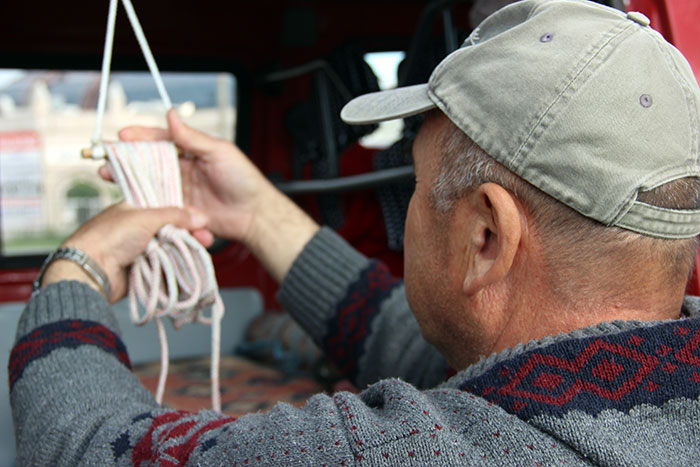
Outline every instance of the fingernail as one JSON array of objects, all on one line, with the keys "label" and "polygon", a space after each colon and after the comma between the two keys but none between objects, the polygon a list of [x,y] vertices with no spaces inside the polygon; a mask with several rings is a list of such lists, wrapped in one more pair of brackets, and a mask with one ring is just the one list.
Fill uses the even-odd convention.
[{"label": "fingernail", "polygon": [[206,225],[208,219],[207,218],[204,214],[198,211],[190,211],[190,216],[193,226],[198,227],[202,227]]}]

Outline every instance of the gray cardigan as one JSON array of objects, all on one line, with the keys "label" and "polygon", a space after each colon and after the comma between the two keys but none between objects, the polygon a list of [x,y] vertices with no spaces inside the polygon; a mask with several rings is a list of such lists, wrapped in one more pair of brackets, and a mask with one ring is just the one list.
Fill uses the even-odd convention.
[{"label": "gray cardigan", "polygon": [[359,394],[315,395],[302,409],[280,403],[267,413],[251,414],[235,419],[207,411],[192,413],[161,408],[133,374],[111,310],[99,294],[79,282],[52,283],[31,299],[21,319],[8,370],[19,461],[23,465],[119,465],[155,463],[161,465],[561,465],[696,465],[700,460],[700,324],[698,300],[686,299],[684,319],[662,322],[612,322],[551,337],[496,354],[445,380],[448,369],[443,357],[423,340],[407,305],[402,283],[392,278],[384,266],[360,256],[331,231],[323,228],[302,252],[281,287],[278,297],[345,373],[364,390]]}]

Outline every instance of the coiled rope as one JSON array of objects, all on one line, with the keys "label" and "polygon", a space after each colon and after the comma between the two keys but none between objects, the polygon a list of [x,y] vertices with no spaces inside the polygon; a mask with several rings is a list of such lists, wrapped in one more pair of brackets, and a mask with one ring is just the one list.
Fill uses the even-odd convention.
[{"label": "coiled rope", "polygon": [[[186,323],[199,322],[212,325],[211,382],[213,410],[221,411],[219,375],[221,322],[224,312],[223,302],[220,296],[211,257],[204,247],[185,230],[166,224],[149,244],[144,254],[138,257],[131,267],[128,297],[131,319],[137,326],[155,320],[161,348],[161,368],[155,400],[162,404],[168,370],[168,347],[163,318],[169,317],[177,328]],[[101,140],[102,126],[110,68],[117,4],[117,0],[111,0],[110,4],[100,87],[96,130],[92,140],[93,157],[106,156],[112,177],[119,184],[127,203],[137,207],[183,207],[183,199],[177,149],[171,141],[106,143]],[[172,106],[130,0],[122,0],[127,13],[166,109]],[[146,311],[140,314],[139,301]],[[205,317],[205,311],[210,308],[212,313]]]}]

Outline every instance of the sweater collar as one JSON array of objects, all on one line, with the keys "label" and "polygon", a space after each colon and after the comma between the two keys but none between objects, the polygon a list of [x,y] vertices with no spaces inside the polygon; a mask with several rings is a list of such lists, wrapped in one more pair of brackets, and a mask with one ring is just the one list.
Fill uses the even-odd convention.
[{"label": "sweater collar", "polygon": [[601,323],[567,333],[528,342],[492,355],[467,368],[448,380],[443,386],[468,391],[485,399],[524,419],[543,414],[558,416],[575,408],[594,415],[603,410],[613,408],[625,411],[640,403],[659,405],[680,396],[696,398],[700,395],[700,298],[688,296],[684,302],[681,319],[661,321],[617,321]]}]

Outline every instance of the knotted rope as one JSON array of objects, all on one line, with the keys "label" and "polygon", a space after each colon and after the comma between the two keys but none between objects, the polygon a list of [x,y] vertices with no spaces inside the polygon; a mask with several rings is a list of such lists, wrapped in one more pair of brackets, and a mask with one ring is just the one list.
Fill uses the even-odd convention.
[{"label": "knotted rope", "polygon": [[[150,241],[145,253],[137,258],[130,270],[128,299],[132,321],[139,326],[155,319],[161,350],[161,368],[155,400],[162,403],[169,362],[167,339],[162,319],[169,316],[177,328],[186,323],[199,322],[212,325],[211,384],[213,409],[221,411],[219,375],[221,320],[224,313],[223,302],[219,293],[211,257],[204,247],[185,230],[167,224],[158,232],[157,237]],[[92,157],[106,156],[112,177],[119,184],[127,203],[137,207],[183,207],[183,200],[177,150],[173,142],[127,142],[107,143],[101,141],[102,123],[105,107],[117,5],[117,0],[111,0],[110,4],[97,114],[97,126],[92,142]],[[130,0],[122,0],[166,109],[172,106]],[[139,309],[139,301],[146,311],[141,315]],[[203,312],[211,307],[211,314],[207,317]]]}]

